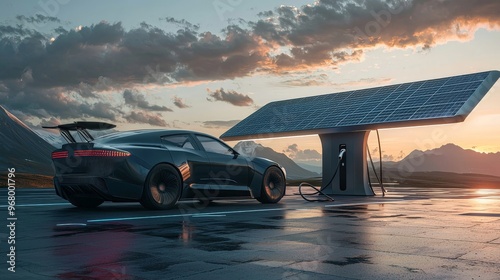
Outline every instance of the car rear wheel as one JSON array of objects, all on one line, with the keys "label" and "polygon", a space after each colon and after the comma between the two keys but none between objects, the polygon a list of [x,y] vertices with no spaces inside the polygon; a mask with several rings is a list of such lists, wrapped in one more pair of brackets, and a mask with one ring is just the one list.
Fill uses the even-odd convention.
[{"label": "car rear wheel", "polygon": [[182,181],[177,171],[173,166],[166,164],[159,164],[150,171],[146,180],[142,197],[140,202],[145,208],[152,209],[168,209],[174,207],[181,195],[182,189]]},{"label": "car rear wheel", "polygon": [[95,208],[102,204],[104,202],[103,200],[99,198],[87,197],[68,197],[68,201],[75,206],[81,208]]},{"label": "car rear wheel", "polygon": [[284,195],[286,190],[286,181],[285,177],[283,173],[279,168],[275,166],[270,166],[266,171],[263,177],[263,181],[262,185],[261,196],[256,199],[262,203],[275,203],[279,202]]}]

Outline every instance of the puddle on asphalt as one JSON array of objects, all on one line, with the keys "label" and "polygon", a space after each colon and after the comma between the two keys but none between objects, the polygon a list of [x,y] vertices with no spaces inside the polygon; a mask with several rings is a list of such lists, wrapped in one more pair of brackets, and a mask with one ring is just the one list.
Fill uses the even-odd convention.
[{"label": "puddle on asphalt", "polygon": [[302,219],[313,218],[324,217],[324,213],[322,210],[318,209],[298,209],[294,210],[287,211],[282,215],[278,215],[270,217],[266,218],[268,219],[275,220],[283,220]]},{"label": "puddle on asphalt", "polygon": [[397,214],[393,215],[375,215],[369,217],[371,218],[393,218],[404,217],[407,215],[401,214]]},{"label": "puddle on asphalt", "polygon": [[331,217],[344,218],[358,219],[359,217],[355,215],[342,214],[339,214],[335,215],[330,215]]},{"label": "puddle on asphalt", "polygon": [[278,225],[263,224],[249,223],[241,222],[237,222],[235,223],[225,224],[226,227],[229,228],[242,232],[246,231],[250,229],[260,229],[258,230],[265,229],[282,229],[285,227]]},{"label": "puddle on asphalt", "polygon": [[76,263],[80,265],[76,270],[58,274],[57,277],[61,279],[132,279],[126,267],[120,264],[125,261],[131,261],[151,257],[151,255],[129,251],[135,240],[135,236],[128,231],[133,227],[127,224],[108,224],[87,226],[71,224],[66,224],[54,227],[53,232],[53,238],[54,242],[63,246],[53,246],[51,251],[52,255],[56,260],[60,260],[67,263]]},{"label": "puddle on asphalt", "polygon": [[128,251],[119,259],[119,262],[133,261],[142,260],[153,257],[153,255],[145,253]]},{"label": "puddle on asphalt", "polygon": [[67,272],[58,274],[56,277],[60,279],[136,279],[127,273],[127,268],[121,265],[111,263],[113,264],[104,264],[97,266],[83,267],[77,271]]},{"label": "puddle on asphalt", "polygon": [[250,223],[244,223],[240,222],[225,224],[227,223],[194,223],[187,221],[183,221],[178,223],[174,223],[164,224],[154,229],[148,229],[144,230],[138,229],[131,230],[136,233],[151,236],[164,238],[173,241],[179,241],[167,245],[167,247],[178,246],[188,246],[197,249],[207,251],[231,251],[240,250],[245,242],[222,236],[220,235],[231,235],[237,233],[255,229],[282,229],[282,226],[269,225]]},{"label": "puddle on asphalt", "polygon": [[[69,247],[55,247],[52,252],[55,257],[64,259],[68,261],[77,261],[83,265],[74,271],[56,275],[61,279],[133,279],[129,276],[130,271],[120,264],[125,263],[142,263],[141,271],[157,271],[168,270],[170,266],[180,263],[176,260],[169,260],[161,262],[149,262],[157,256],[152,254],[130,251],[134,249],[131,245],[138,234],[164,238],[170,241],[165,243],[165,248],[184,246],[209,252],[241,250],[245,242],[224,236],[220,236],[221,232],[226,233],[244,232],[253,229],[280,229],[280,226],[266,225],[251,223],[234,223],[230,224],[216,223],[193,223],[189,221],[163,224],[152,226],[135,226],[128,224],[113,223],[84,225],[80,224],[70,224],[55,226],[53,230],[53,238],[59,242],[74,244]],[[94,242],[98,240],[109,240],[105,243],[109,248],[101,248],[102,242]],[[97,252],[83,254],[80,252],[86,252],[91,248]],[[79,256],[75,259],[68,260],[74,256]]]},{"label": "puddle on asphalt", "polygon": [[[367,214],[372,211],[368,209],[368,205],[356,205],[352,206],[344,206],[327,208],[323,208],[323,213],[324,213],[330,217],[347,218],[358,219],[366,218]],[[373,210],[374,211],[379,211],[377,210]]]},{"label": "puddle on asphalt", "polygon": [[343,266],[361,263],[367,264],[371,264],[373,263],[369,260],[372,258],[366,255],[360,255],[358,256],[353,257],[349,257],[343,258],[345,259],[341,261],[325,260],[324,259],[323,263],[331,264],[339,266]]},{"label": "puddle on asphalt", "polygon": [[110,232],[108,231],[117,232],[126,232],[133,228],[133,226],[128,224],[96,224],[92,225],[80,224],[61,224],[63,225],[58,225],[53,228],[53,233],[54,231],[53,237],[66,237],[73,236],[79,234],[93,233],[100,232]]},{"label": "puddle on asphalt", "polygon": [[211,252],[216,251],[234,251],[242,249],[241,246],[246,243],[242,241],[235,241],[228,239],[226,240],[228,241],[210,243],[212,242],[208,241],[206,242],[208,243],[202,243],[195,247],[198,249]]},{"label": "puddle on asphalt", "polygon": [[176,265],[181,263],[183,262],[166,262],[162,261],[164,262],[153,263],[148,265],[141,266],[141,270],[150,272],[155,271],[157,271],[168,270],[171,266]]}]

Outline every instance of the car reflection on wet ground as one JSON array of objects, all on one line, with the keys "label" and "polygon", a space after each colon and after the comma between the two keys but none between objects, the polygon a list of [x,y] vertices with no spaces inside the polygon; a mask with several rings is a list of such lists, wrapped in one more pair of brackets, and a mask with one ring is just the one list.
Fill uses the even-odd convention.
[{"label": "car reflection on wet ground", "polygon": [[[290,187],[287,196],[277,205],[266,205],[250,200],[181,203],[177,208],[166,211],[149,211],[134,203],[120,204],[106,203],[94,210],[80,210],[61,200],[50,190],[20,189],[16,196],[18,221],[16,232],[16,273],[2,272],[10,279],[217,279],[402,279],[500,279],[500,190],[432,189],[393,188],[386,197],[349,197],[335,196],[335,202],[309,203],[292,194],[297,190]],[[0,200],[6,202],[6,195],[2,193]],[[2,251],[6,250],[6,242],[2,242]]]}]

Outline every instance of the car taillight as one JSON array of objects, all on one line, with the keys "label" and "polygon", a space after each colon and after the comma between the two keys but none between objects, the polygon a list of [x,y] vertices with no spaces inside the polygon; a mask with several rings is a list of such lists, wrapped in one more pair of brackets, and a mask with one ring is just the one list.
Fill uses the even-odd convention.
[{"label": "car taillight", "polygon": [[131,156],[129,152],[116,151],[110,150],[75,150],[74,152],[74,156],[91,157],[124,157]]},{"label": "car taillight", "polygon": [[68,156],[68,151],[60,151],[58,152],[52,152],[52,159],[54,159],[67,158]]},{"label": "car taillight", "polygon": [[[126,157],[132,155],[128,152],[117,151],[109,150],[75,150],[72,154],[76,157]],[[52,152],[52,158],[55,159],[68,158],[69,154],[68,151],[60,151],[56,152]]]}]

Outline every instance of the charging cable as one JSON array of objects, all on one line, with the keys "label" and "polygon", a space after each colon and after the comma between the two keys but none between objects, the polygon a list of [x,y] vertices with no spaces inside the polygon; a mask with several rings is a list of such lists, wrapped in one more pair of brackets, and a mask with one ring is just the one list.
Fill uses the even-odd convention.
[{"label": "charging cable", "polygon": [[[319,189],[315,186],[306,182],[299,183],[299,195],[305,200],[311,202],[321,202],[334,201],[334,198],[324,193],[323,192],[326,187],[331,184],[333,180],[336,176],[340,166],[341,161],[347,149],[341,149],[339,153],[339,157],[335,171],[332,177],[327,184],[323,187]],[[382,192],[383,197],[387,192],[383,185],[382,156],[381,144],[380,137],[378,129],[376,129],[378,143],[379,157],[379,169],[380,177],[377,173],[375,167],[368,145],[367,146],[367,150],[372,168],[379,184]],[[302,186],[306,186],[314,189],[316,192],[312,193],[302,194]],[[318,194],[322,195],[326,198],[322,199],[310,199],[305,196],[317,195]],[[367,172],[369,184],[372,191],[374,193],[370,177],[369,167],[367,165]]]},{"label": "charging cable", "polygon": [[[334,178],[335,178],[340,166],[341,161],[346,151],[346,149],[341,149],[340,153],[339,154],[337,165],[335,169],[335,171],[332,177],[327,184],[323,187],[319,189],[315,186],[306,182],[303,182],[299,184],[299,195],[305,200],[309,202],[321,202],[334,201],[334,198],[324,193],[323,192],[326,187],[331,184]],[[306,186],[314,189],[317,192],[305,194],[302,193],[302,186]],[[322,199],[310,199],[305,196],[309,196],[316,195],[318,194],[322,195],[326,198]]]},{"label": "charging cable", "polygon": [[380,185],[382,192],[382,196],[385,196],[386,191],[383,184],[383,179],[382,156],[382,152],[380,140],[379,130],[377,129],[376,128],[377,137],[379,148],[379,161],[380,181]]},{"label": "charging cable", "polygon": [[[379,170],[380,176],[378,175],[377,174],[373,160],[371,154],[371,153],[369,148],[367,144],[367,151],[372,168],[376,178],[382,191],[382,196],[384,197],[387,192],[388,191],[384,188],[383,181],[383,176],[382,169],[383,171],[382,164],[382,152],[379,133],[378,129],[376,130],[377,134],[378,145],[379,155]],[[373,193],[373,189],[370,178],[369,168],[367,166],[368,178],[371,190],[372,188]]]}]

